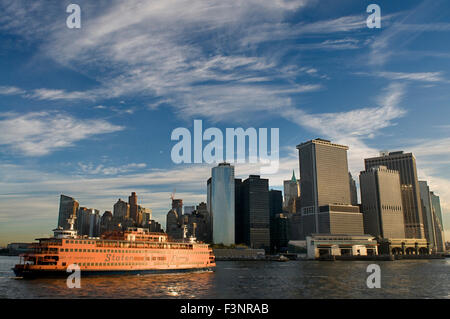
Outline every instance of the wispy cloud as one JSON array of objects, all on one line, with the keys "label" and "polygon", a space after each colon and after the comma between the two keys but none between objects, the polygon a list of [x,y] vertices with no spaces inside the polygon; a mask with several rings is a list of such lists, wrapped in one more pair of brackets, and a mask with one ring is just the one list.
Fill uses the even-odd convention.
[{"label": "wispy cloud", "polygon": [[21,154],[32,156],[42,156],[59,149],[73,146],[75,142],[89,138],[92,136],[120,131],[125,128],[115,125],[103,120],[93,119],[83,119],[75,118],[69,115],[55,112],[33,112],[25,114],[9,114],[0,119],[0,145],[6,146],[10,149]]},{"label": "wispy cloud", "polygon": [[395,81],[396,80],[414,81],[421,82],[428,82],[432,83],[439,82],[449,82],[445,78],[443,72],[398,72],[376,71],[378,72],[364,73],[360,72],[356,75],[374,76],[384,78]]}]

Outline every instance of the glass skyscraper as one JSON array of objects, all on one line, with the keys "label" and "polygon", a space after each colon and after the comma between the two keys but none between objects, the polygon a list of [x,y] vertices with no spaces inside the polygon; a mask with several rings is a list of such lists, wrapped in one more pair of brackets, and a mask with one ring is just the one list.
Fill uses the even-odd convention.
[{"label": "glass skyscraper", "polygon": [[207,194],[208,208],[210,212],[212,221],[212,228],[213,242],[216,244],[230,245],[235,244],[235,189],[234,168],[235,167],[227,163],[222,163],[212,169],[211,177],[208,181],[207,190]]}]

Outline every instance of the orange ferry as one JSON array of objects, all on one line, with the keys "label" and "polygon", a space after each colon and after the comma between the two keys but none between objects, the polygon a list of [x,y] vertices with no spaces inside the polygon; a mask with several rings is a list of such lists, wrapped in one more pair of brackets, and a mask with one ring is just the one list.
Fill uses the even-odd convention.
[{"label": "orange ferry", "polygon": [[73,219],[70,230],[56,229],[54,237],[37,239],[39,243],[34,244],[33,252],[21,255],[19,263],[13,269],[17,277],[68,276],[67,267],[73,264],[78,265],[81,271],[81,275],[98,274],[108,274],[127,273],[131,274],[153,272],[171,272],[213,270],[216,265],[212,250],[208,244],[198,243],[193,239],[180,241],[169,241],[167,235],[163,233],[150,233],[147,229],[137,228],[131,228],[123,232],[111,232],[103,235],[101,239],[78,237],[73,227]]}]

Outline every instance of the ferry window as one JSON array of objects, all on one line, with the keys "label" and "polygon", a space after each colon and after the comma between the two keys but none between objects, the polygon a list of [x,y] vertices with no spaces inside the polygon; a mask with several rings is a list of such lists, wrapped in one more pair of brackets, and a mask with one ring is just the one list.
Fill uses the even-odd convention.
[{"label": "ferry window", "polygon": [[70,249],[70,252],[73,252],[73,249]]},{"label": "ferry window", "polygon": [[69,240],[64,241],[67,243],[69,243]]}]

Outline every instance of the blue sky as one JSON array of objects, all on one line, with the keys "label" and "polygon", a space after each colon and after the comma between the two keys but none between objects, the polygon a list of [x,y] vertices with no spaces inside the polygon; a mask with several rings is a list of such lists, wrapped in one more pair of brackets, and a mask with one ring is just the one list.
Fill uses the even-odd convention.
[{"label": "blue sky", "polygon": [[[69,29],[65,26],[67,1],[38,1],[0,0],[0,243],[29,240],[48,233],[56,225],[59,195],[63,193],[77,198],[82,205],[110,211],[117,198],[126,198],[132,190],[137,192],[141,204],[152,209],[154,218],[165,225],[165,216],[170,206],[170,194],[176,187],[177,196],[190,206],[206,199],[206,184],[211,165],[174,165],[169,154],[174,144],[170,139],[171,131],[179,126],[192,129],[193,119],[201,119],[205,128],[250,127],[280,128],[280,171],[269,177],[271,187],[280,188],[284,179],[289,179],[294,168],[298,174],[298,159],[294,145],[320,136],[350,146],[349,165],[354,177],[362,170],[364,158],[377,155],[380,150],[402,150],[414,153],[417,157],[419,174],[441,198],[449,239],[450,213],[450,89],[450,26],[448,1],[393,1],[241,0],[219,1],[170,0],[152,1],[75,1],[82,9],[82,29]],[[382,12],[382,29],[368,29],[366,8],[371,2],[380,5]],[[244,177],[260,171],[255,165],[245,164],[236,166],[237,176]]]}]

